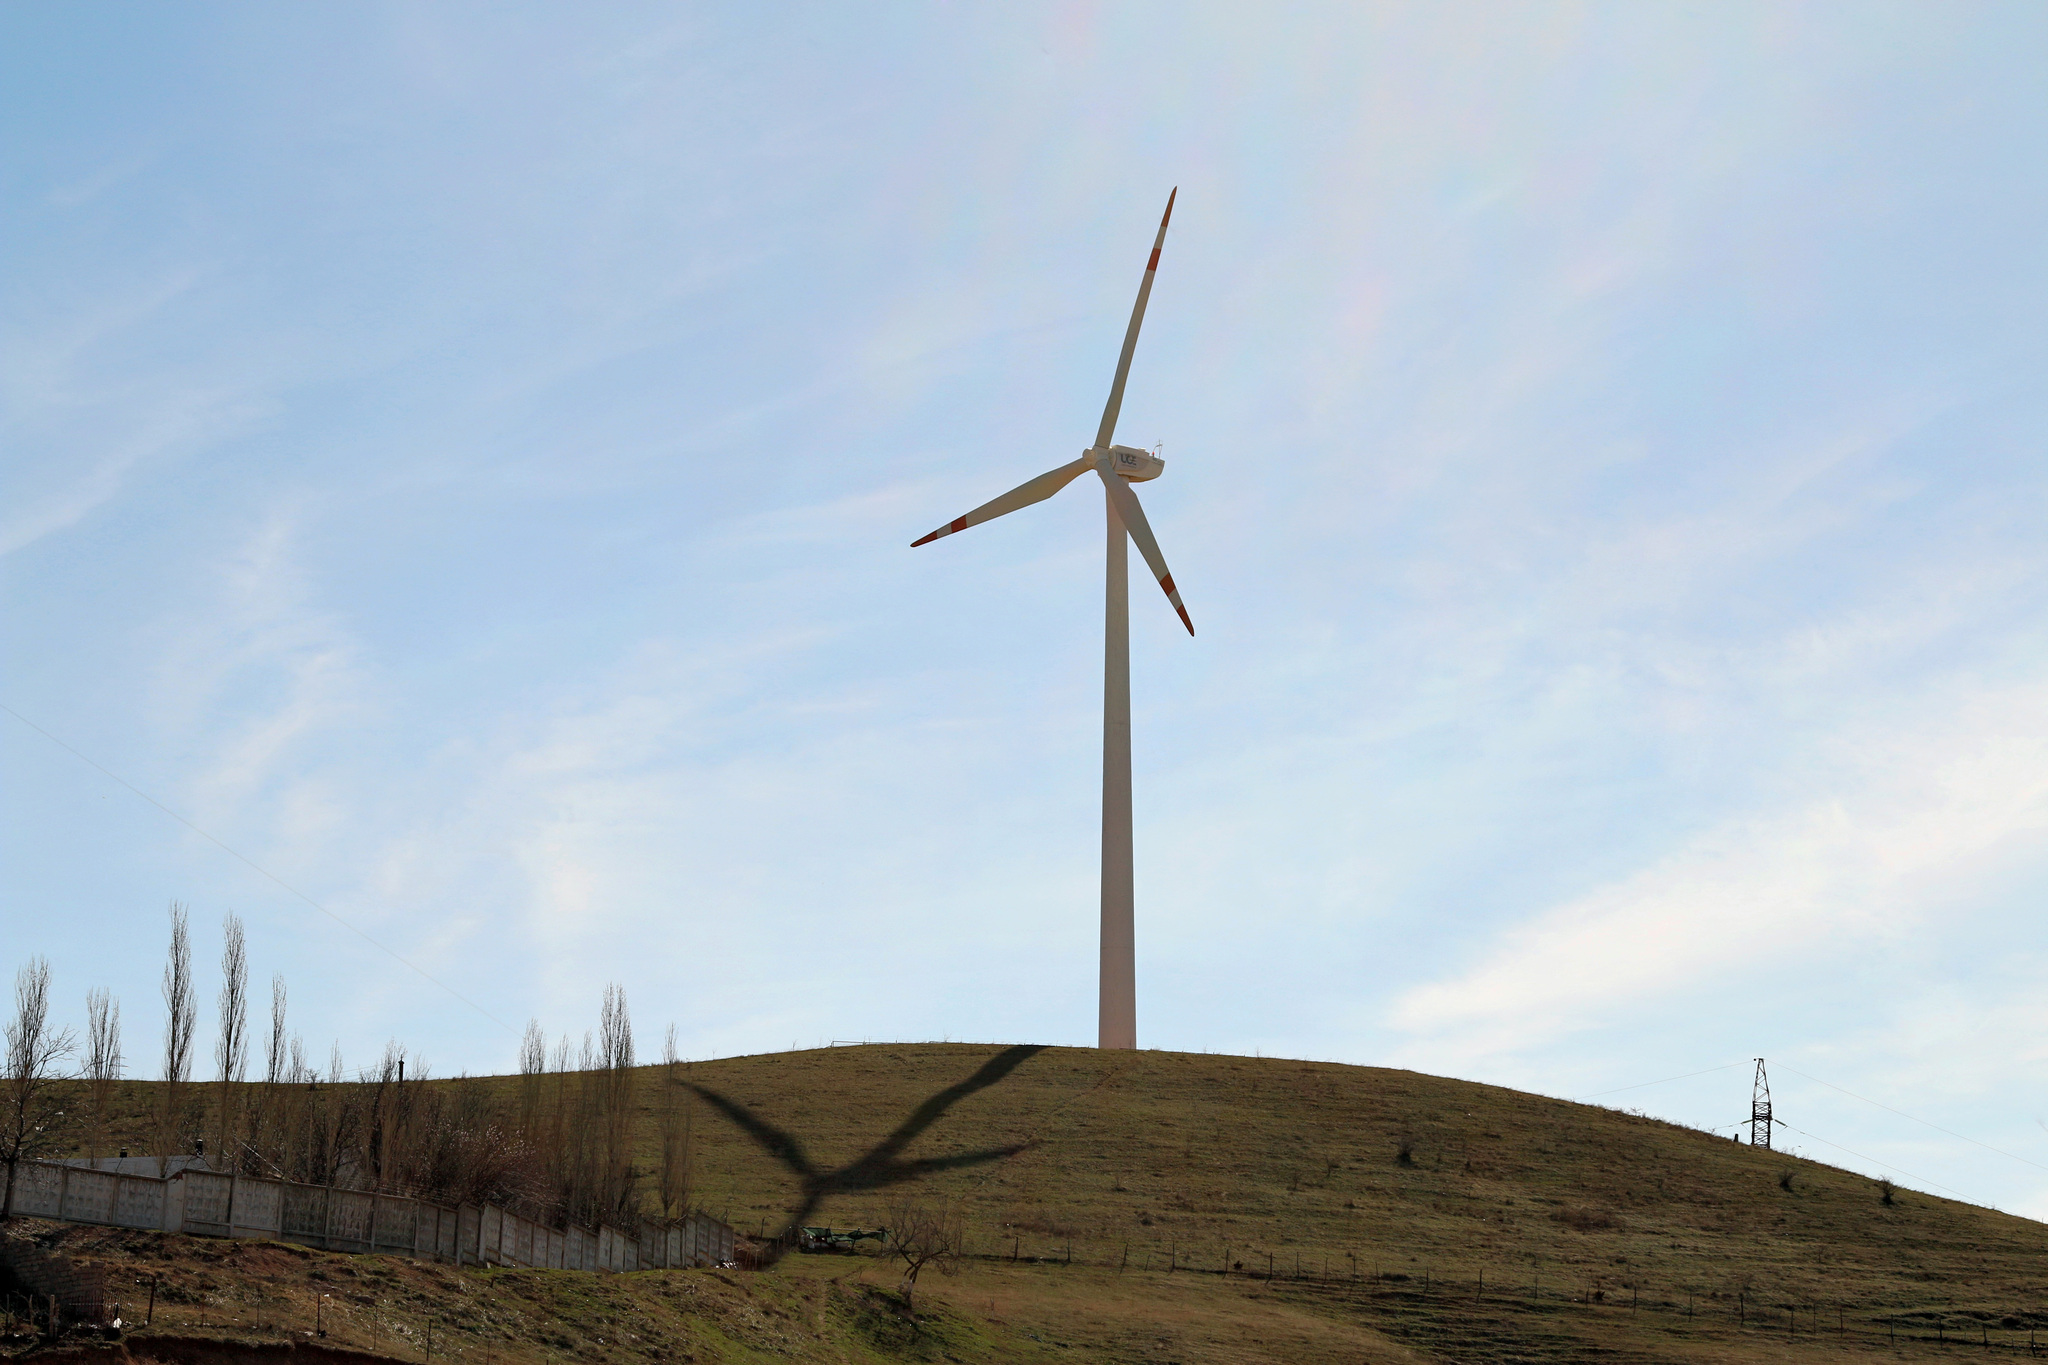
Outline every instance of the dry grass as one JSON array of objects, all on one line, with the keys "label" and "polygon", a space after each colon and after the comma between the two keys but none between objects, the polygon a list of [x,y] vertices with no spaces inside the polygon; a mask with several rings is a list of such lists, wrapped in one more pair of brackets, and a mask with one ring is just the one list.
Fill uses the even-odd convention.
[{"label": "dry grass", "polygon": [[[973,1263],[960,1276],[921,1284],[920,1297],[947,1308],[929,1330],[908,1330],[890,1307],[891,1269],[867,1258],[797,1257],[758,1277],[552,1277],[536,1272],[490,1272],[491,1283],[577,1281],[589,1288],[549,1290],[525,1310],[585,1323],[675,1283],[702,1285],[692,1310],[769,1301],[813,1326],[785,1359],[905,1359],[944,1336],[955,1359],[1219,1361],[1649,1359],[1699,1361],[1858,1358],[1885,1351],[1886,1329],[2024,1349],[2030,1328],[2048,1329],[2048,1231],[2041,1224],[1913,1192],[1885,1193],[1868,1178],[1632,1115],[1407,1072],[1268,1059],[1049,1048],[999,1084],[964,1099],[908,1148],[915,1158],[1030,1141],[1029,1149],[997,1163],[927,1177],[926,1190],[963,1208]],[[856,1158],[926,1098],[968,1075],[998,1049],[972,1045],[876,1045],[693,1063],[687,1075],[796,1135],[821,1168]],[[796,1181],[743,1133],[701,1104],[694,1119],[698,1202],[745,1229],[773,1228],[797,1197]],[[834,1197],[813,1221],[875,1226],[900,1189]],[[641,1153],[652,1165],[658,1144],[651,1081],[642,1083]],[[690,1346],[697,1359],[749,1359],[736,1338]],[[415,1267],[450,1294],[483,1273]],[[665,1339],[686,1339],[686,1312]],[[1936,1355],[1908,1339],[1898,1353]],[[512,1081],[488,1081],[511,1103]],[[532,1354],[507,1339],[507,1359]]]}]

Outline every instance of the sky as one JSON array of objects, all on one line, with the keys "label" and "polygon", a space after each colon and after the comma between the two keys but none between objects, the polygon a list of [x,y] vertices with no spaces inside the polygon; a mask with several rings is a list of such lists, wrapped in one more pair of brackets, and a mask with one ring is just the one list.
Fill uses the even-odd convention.
[{"label": "sky", "polygon": [[610,982],[625,987],[645,1057],[670,1024],[695,1058],[873,1038],[1093,1043],[1103,514],[1085,488],[913,552],[909,541],[1088,445],[1161,207],[1179,192],[1117,436],[1168,461],[1140,493],[1198,633],[1134,570],[1132,622],[1140,1043],[1423,1069],[1728,1129],[1748,1116],[1752,1057],[1770,1061],[1782,1146],[1917,1187],[2048,1218],[2048,389],[2048,13],[2036,4],[366,5],[14,6],[0,16],[0,970],[46,956],[69,1025],[94,986],[120,998],[131,1075],[159,1075],[169,905],[188,905],[208,1001],[226,914],[246,921],[259,999],[279,973],[308,1052],[366,1065],[394,1038],[441,1075],[509,1070],[526,1020],[580,1039]]}]

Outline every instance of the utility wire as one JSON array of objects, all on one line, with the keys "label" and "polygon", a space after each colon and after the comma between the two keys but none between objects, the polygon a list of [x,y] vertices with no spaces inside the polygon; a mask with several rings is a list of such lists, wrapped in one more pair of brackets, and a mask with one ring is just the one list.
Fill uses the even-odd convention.
[{"label": "utility wire", "polygon": [[1859,1159],[1895,1172],[1913,1181],[1946,1191],[1964,1202],[1970,1202],[1970,1197],[1952,1188],[1913,1174],[1890,1164],[1855,1152],[1830,1141],[1799,1129],[1781,1120],[1773,1119],[1774,1123],[1802,1136],[1822,1143]]},{"label": "utility wire", "polygon": [[283,880],[177,812],[127,781],[1,701],[0,709],[100,773],[188,828],[305,904],[332,920],[487,1019],[510,1032],[511,1026],[357,926]]},{"label": "utility wire", "polygon": [[1678,1080],[1711,1073],[1746,1064],[1740,1061],[1682,1075],[1649,1082],[1638,1083],[1578,1097],[1571,1097],[1571,1102],[1582,1102],[1589,1099],[1634,1089],[1658,1085]]},{"label": "utility wire", "polygon": [[1922,1124],[1944,1134],[1983,1148],[1994,1153],[2042,1170],[2048,1170],[2047,1166],[2002,1150],[1942,1127],[1931,1122],[1903,1112],[1787,1066],[1780,1064],[1781,1069],[1897,1115]]}]

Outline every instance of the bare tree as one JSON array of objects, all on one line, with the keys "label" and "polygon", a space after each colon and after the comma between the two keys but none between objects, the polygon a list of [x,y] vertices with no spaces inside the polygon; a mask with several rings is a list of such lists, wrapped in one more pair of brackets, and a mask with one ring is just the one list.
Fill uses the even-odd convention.
[{"label": "bare tree", "polygon": [[662,1061],[663,1069],[659,1110],[660,1154],[658,1197],[663,1218],[677,1219],[688,1211],[691,1188],[693,1093],[682,1089],[675,1025],[670,1024],[665,1037]]},{"label": "bare tree", "polygon": [[287,994],[285,983],[281,974],[274,974],[272,985],[271,1026],[266,1048],[265,1080],[268,1085],[276,1086],[286,1079],[289,1062],[289,1044],[286,1024]]},{"label": "bare tree", "polygon": [[903,1263],[904,1273],[900,1286],[907,1308],[914,1310],[914,1291],[920,1273],[927,1268],[937,1268],[943,1275],[952,1273],[964,1247],[964,1227],[959,1211],[943,1203],[907,1200],[894,1206],[888,1213],[890,1246],[895,1259]]},{"label": "bare tree", "polygon": [[520,1097],[519,1130],[525,1141],[532,1142],[535,1138],[541,1102],[541,1094],[547,1062],[546,1040],[538,1019],[530,1019],[522,1038],[519,1051]]},{"label": "bare tree", "polygon": [[215,1052],[220,1089],[217,1110],[220,1156],[231,1169],[238,1165],[239,1127],[236,1102],[246,1075],[248,1055],[247,1018],[247,961],[243,928],[238,916],[231,912],[225,916],[222,967],[223,978],[218,997],[220,1020]]},{"label": "bare tree", "polygon": [[634,1048],[631,1025],[624,989],[616,984],[607,985],[601,1013],[601,1042],[603,1065],[613,1072],[628,1070],[633,1066]]},{"label": "bare tree", "polygon": [[573,1209],[576,1184],[576,1163],[573,1137],[581,1128],[571,1120],[571,1087],[572,1043],[568,1034],[560,1037],[549,1058],[549,1094],[543,1129],[538,1143],[540,1163],[552,1203],[563,1209]]},{"label": "bare tree", "polygon": [[86,1061],[87,1096],[89,1108],[88,1157],[97,1158],[103,1141],[108,1110],[123,1069],[121,1048],[119,1003],[104,988],[90,990],[87,997],[88,1037]]},{"label": "bare tree", "polygon": [[638,1173],[632,1166],[632,1131],[635,1108],[634,1044],[625,991],[614,983],[606,988],[600,1022],[601,1079],[598,1097],[603,1137],[600,1169],[597,1173],[598,1218],[626,1221],[638,1214]]},{"label": "bare tree", "polygon": [[50,1029],[48,1018],[49,965],[39,956],[18,970],[15,986],[15,1008],[5,1028],[6,1055],[4,1076],[0,1076],[0,1159],[6,1166],[5,1192],[0,1195],[0,1222],[11,1217],[18,1164],[54,1146],[60,1138],[62,1083],[57,1066],[75,1047],[71,1032]]},{"label": "bare tree", "polygon": [[164,1082],[158,1095],[157,1141],[160,1176],[168,1174],[167,1163],[173,1148],[179,1144],[184,1105],[183,1087],[190,1077],[192,1045],[196,1019],[196,1000],[193,984],[186,908],[175,901],[171,906],[172,936],[162,987],[168,1018],[164,1038]]},{"label": "bare tree", "polygon": [[274,973],[272,981],[270,1027],[265,1040],[263,1084],[244,1088],[248,1098],[246,1151],[250,1153],[270,1153],[264,1159],[275,1167],[275,1154],[281,1150],[282,1140],[278,1129],[285,1122],[292,1098],[284,1084],[288,1068],[287,993],[282,975]]},{"label": "bare tree", "polygon": [[365,1128],[364,1155],[368,1169],[374,1176],[377,1188],[394,1188],[404,1185],[407,1166],[407,1111],[405,1087],[406,1052],[395,1040],[389,1040],[370,1096],[371,1109]]}]

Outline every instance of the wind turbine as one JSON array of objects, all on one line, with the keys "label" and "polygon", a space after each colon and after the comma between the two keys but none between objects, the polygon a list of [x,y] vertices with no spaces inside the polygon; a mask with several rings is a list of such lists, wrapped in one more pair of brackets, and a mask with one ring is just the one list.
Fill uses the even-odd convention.
[{"label": "wind turbine", "polygon": [[1164,459],[1144,450],[1112,444],[1129,370],[1178,188],[1171,193],[1137,295],[1096,439],[1077,460],[1041,475],[980,506],[912,543],[914,548],[1047,499],[1090,470],[1098,474],[1105,489],[1107,519],[1099,1012],[1098,1047],[1105,1049],[1136,1048],[1127,542],[1132,539],[1191,636],[1194,628],[1131,484],[1157,478],[1164,470]]}]

